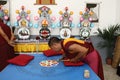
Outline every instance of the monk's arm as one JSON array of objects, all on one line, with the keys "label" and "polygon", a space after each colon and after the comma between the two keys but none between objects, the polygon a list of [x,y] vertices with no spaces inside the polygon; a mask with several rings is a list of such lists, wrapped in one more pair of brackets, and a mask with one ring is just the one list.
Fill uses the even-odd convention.
[{"label": "monk's arm", "polygon": [[0,26],[0,34],[7,42],[8,44],[10,42],[9,38],[7,36],[4,32]]},{"label": "monk's arm", "polygon": [[72,47],[69,47],[74,50],[76,50],[73,52],[78,54],[73,58],[70,60],[74,62],[74,61],[78,61],[84,57],[85,56],[86,56],[88,49],[82,46],[78,45],[74,44],[76,45],[72,45]]},{"label": "monk's arm", "polygon": [[9,45],[14,46],[13,43],[4,32],[0,26],[0,34],[6,41]]},{"label": "monk's arm", "polygon": [[82,53],[78,53],[77,56],[76,55],[73,59],[76,61],[77,61],[81,60],[84,56],[86,54]]}]

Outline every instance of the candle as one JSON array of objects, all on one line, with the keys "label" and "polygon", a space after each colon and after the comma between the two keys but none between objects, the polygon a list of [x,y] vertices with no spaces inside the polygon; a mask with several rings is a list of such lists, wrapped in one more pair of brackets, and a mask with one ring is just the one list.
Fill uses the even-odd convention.
[{"label": "candle", "polygon": [[84,76],[85,78],[89,78],[90,77],[90,73],[89,70],[84,70]]}]

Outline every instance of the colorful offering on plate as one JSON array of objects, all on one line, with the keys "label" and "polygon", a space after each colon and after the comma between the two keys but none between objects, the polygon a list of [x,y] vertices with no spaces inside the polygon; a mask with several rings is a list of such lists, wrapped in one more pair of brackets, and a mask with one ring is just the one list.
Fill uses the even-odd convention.
[{"label": "colorful offering on plate", "polygon": [[44,67],[53,67],[58,65],[59,63],[55,60],[43,60],[45,61],[41,61],[39,64]]}]

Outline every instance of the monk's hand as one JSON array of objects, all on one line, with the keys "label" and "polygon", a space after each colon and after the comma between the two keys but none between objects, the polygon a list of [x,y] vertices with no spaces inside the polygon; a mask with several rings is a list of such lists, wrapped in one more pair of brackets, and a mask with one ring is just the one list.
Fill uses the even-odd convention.
[{"label": "monk's hand", "polygon": [[64,57],[63,57],[59,59],[57,60],[59,61],[64,60]]},{"label": "monk's hand", "polygon": [[13,41],[9,41],[8,44],[13,47],[15,46],[15,43]]},{"label": "monk's hand", "polygon": [[62,54],[62,57],[58,60],[64,60],[66,58],[65,54]]}]

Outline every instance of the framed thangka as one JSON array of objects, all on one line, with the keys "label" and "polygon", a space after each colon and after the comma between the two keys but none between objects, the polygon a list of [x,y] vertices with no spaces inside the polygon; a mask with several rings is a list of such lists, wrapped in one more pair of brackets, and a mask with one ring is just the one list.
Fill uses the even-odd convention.
[{"label": "framed thangka", "polygon": [[91,19],[92,17],[92,21],[90,22],[99,22],[99,16],[100,4],[98,3],[86,3],[86,8],[88,8],[92,14]]},{"label": "framed thangka", "polygon": [[56,5],[55,0],[36,0],[35,6],[36,5]]}]

